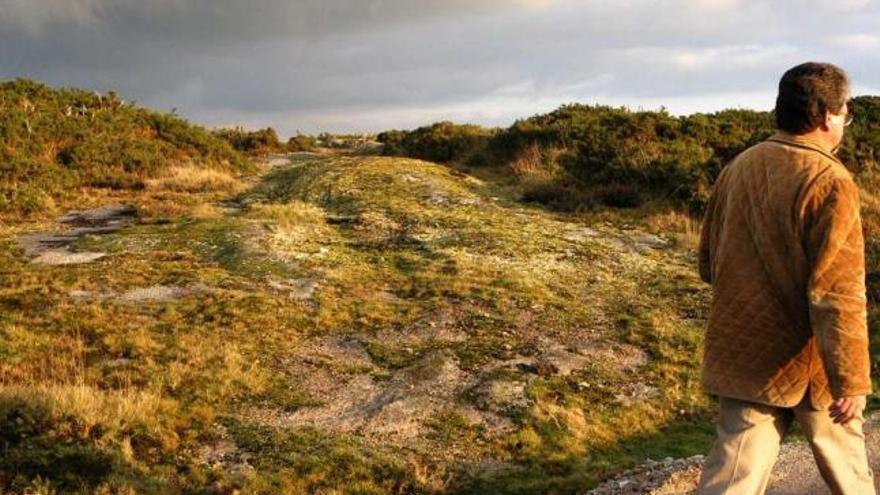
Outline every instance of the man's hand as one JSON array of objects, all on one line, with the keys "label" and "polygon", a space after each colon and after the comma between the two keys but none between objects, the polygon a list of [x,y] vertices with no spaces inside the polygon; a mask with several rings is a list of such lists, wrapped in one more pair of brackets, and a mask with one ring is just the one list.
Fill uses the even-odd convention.
[{"label": "man's hand", "polygon": [[829,408],[830,413],[830,417],[834,418],[833,422],[843,424],[860,415],[866,406],[866,395],[843,397],[834,401]]}]

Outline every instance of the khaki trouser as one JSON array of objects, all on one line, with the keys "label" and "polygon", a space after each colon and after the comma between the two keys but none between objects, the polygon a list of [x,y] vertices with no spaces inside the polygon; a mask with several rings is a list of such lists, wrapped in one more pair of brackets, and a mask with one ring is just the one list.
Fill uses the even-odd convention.
[{"label": "khaki trouser", "polygon": [[872,471],[868,463],[863,430],[864,417],[859,415],[845,424],[834,424],[828,410],[816,411],[809,406],[809,390],[803,401],[793,408],[783,408],[721,397],[716,427],[718,436],[706,460],[696,495],[759,495],[764,493],[779,452],[780,444],[793,420],[797,420],[810,444],[821,475],[834,495],[876,495]]}]

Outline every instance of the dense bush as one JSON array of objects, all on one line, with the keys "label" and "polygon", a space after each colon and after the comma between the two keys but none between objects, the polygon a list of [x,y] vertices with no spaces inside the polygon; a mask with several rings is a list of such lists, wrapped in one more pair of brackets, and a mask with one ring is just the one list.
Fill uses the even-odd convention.
[{"label": "dense bush", "polygon": [[481,165],[488,163],[490,144],[498,131],[494,129],[488,129],[475,125],[459,125],[444,121],[410,131],[389,131],[378,134],[377,139],[385,145],[385,153],[391,155],[403,155],[438,162],[468,162]]},{"label": "dense bush", "polygon": [[287,151],[293,152],[312,151],[318,146],[318,141],[316,137],[300,134],[290,137],[287,143]]},{"label": "dense bush", "polygon": [[241,127],[220,129],[213,131],[216,136],[226,141],[235,149],[245,153],[257,155],[280,151],[284,146],[280,141],[276,131],[270,127],[253,131],[248,131]]},{"label": "dense bush", "polygon": [[238,152],[203,128],[191,124],[177,116],[150,111],[125,102],[112,92],[105,95],[76,89],[53,89],[29,79],[0,82],[0,211],[27,214],[50,211],[56,203],[74,200],[83,187],[135,189],[143,187],[145,179],[155,176],[171,165],[185,164],[227,170],[246,169],[249,165]]},{"label": "dense bush", "polygon": [[[408,156],[442,162],[457,162],[475,166],[481,165],[512,166],[513,171],[521,170],[521,157],[537,144],[544,152],[545,167],[556,171],[554,180],[527,181],[524,197],[563,209],[572,209],[599,204],[614,206],[638,206],[649,200],[667,201],[696,213],[701,211],[712,184],[723,166],[744,149],[769,137],[775,129],[773,113],[744,110],[727,110],[709,114],[702,113],[682,117],[672,116],[664,110],[634,112],[625,108],[567,104],[552,112],[517,121],[507,129],[499,130],[443,122],[409,131],[389,131],[379,135],[387,154]],[[851,106],[857,117],[840,152],[841,159],[864,179],[874,176],[880,143],[880,97],[857,97]],[[529,164],[532,169],[541,167]]]}]

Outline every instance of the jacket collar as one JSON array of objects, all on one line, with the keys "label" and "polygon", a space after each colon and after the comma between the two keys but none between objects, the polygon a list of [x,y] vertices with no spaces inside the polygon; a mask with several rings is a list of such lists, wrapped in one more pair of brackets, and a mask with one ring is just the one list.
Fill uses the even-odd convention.
[{"label": "jacket collar", "polygon": [[784,131],[778,130],[777,132],[767,139],[767,141],[777,142],[815,151],[820,153],[836,162],[841,163],[839,159],[833,154],[827,150],[818,142],[803,136],[794,134]]}]

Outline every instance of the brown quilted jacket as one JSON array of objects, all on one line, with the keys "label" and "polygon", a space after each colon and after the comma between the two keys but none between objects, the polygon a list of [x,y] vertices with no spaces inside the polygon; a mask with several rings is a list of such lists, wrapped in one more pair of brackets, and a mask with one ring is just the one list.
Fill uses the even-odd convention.
[{"label": "brown quilted jacket", "polygon": [[781,132],[743,152],[722,170],[712,189],[703,220],[698,256],[700,277],[714,288],[703,357],[702,382],[708,393],[789,408],[797,404],[808,390],[813,408],[825,410],[836,397],[871,394],[867,325],[863,236],[859,208],[859,190],[848,170],[820,145],[801,136]]}]

